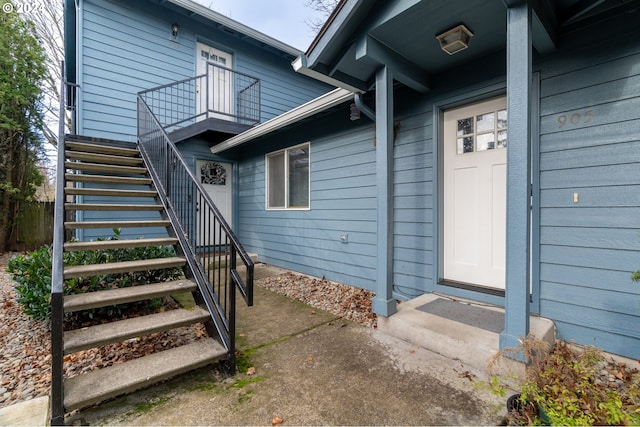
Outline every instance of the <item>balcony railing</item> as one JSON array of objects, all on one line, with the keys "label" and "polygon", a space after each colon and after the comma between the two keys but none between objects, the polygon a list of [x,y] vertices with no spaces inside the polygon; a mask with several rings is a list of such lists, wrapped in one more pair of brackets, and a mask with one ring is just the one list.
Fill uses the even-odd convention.
[{"label": "balcony railing", "polygon": [[172,83],[140,92],[139,96],[149,108],[167,134],[207,119],[214,119],[237,123],[241,125],[252,126],[260,122],[261,107],[260,90],[260,80],[256,78],[213,63],[208,61],[205,74]]}]

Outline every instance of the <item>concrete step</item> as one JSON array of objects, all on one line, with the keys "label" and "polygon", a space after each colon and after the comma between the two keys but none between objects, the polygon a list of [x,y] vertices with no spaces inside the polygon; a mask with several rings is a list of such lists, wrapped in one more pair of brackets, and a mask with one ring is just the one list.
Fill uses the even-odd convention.
[{"label": "concrete step", "polygon": [[135,185],[148,186],[152,184],[152,180],[149,178],[121,177],[104,175],[80,174],[65,174],[65,180],[68,181],[88,183],[120,184],[125,185]]},{"label": "concrete step", "polygon": [[146,175],[147,171],[146,167],[123,166],[81,162],[65,162],[65,169],[89,172],[107,173],[117,175]]},{"label": "concrete step", "polygon": [[160,211],[164,209],[163,205],[145,204],[96,204],[74,203],[64,203],[65,210],[70,211],[76,211],[80,210],[91,211]]},{"label": "concrete step", "polygon": [[[125,148],[109,145],[99,144],[95,144],[84,142],[67,140],[65,143],[65,149],[79,152],[83,152],[101,154],[122,156],[137,157],[140,155],[138,148]],[[128,144],[133,147],[137,147],[133,144]]]},{"label": "concrete step", "polygon": [[65,229],[71,230],[72,229],[96,229],[103,228],[107,229],[120,228],[154,227],[163,227],[165,228],[170,226],[170,221],[166,220],[151,220],[147,221],[99,221],[91,222],[93,221],[81,222],[64,222]]},{"label": "concrete step", "polygon": [[69,295],[64,297],[64,312],[67,313],[114,305],[146,300],[176,294],[195,291],[197,287],[196,283],[189,280],[184,279],[144,285],[134,286],[80,294]]},{"label": "concrete step", "polygon": [[[462,299],[430,294],[425,294],[412,300],[398,305],[398,312],[389,317],[378,316],[378,330],[447,357],[459,360],[480,370],[485,370],[488,364],[499,351],[500,334],[504,329],[504,308]],[[539,339],[546,341],[552,346],[555,341],[555,327],[552,321],[531,315],[530,322],[530,332]],[[504,374],[524,375],[524,364],[504,363],[500,368],[504,370]]]},{"label": "concrete step", "polygon": [[209,312],[197,306],[191,309],[178,309],[112,322],[75,330],[64,332],[64,353],[68,354],[88,349],[123,341],[127,339],[149,335],[158,332],[207,321],[210,317]]},{"label": "concrete step", "polygon": [[123,240],[113,240],[91,241],[84,242],[80,241],[68,242],[64,243],[64,248],[65,252],[92,250],[99,250],[114,249],[131,248],[153,246],[172,246],[178,244],[178,238],[167,237],[165,238],[154,238]]},{"label": "concrete step", "polygon": [[87,188],[65,188],[65,195],[84,195],[106,197],[156,197],[158,192],[150,190],[129,190],[109,189]]},{"label": "concrete step", "polygon": [[161,269],[168,268],[179,267],[183,266],[186,262],[185,258],[179,257],[167,257],[161,258],[131,261],[115,262],[102,264],[98,264],[74,266],[65,267],[63,275],[64,279],[83,277],[89,277],[99,275],[117,274],[121,273]]},{"label": "concrete step", "polygon": [[215,363],[226,357],[226,352],[222,346],[213,339],[207,338],[185,346],[178,347],[113,366],[74,377],[65,381],[64,390],[64,404],[66,412],[87,407],[102,401],[106,400],[144,388],[150,385],[204,366]]},{"label": "concrete step", "polygon": [[65,155],[66,159],[99,164],[127,166],[139,166],[143,164],[142,158],[136,157],[114,155],[80,152],[66,150]]}]

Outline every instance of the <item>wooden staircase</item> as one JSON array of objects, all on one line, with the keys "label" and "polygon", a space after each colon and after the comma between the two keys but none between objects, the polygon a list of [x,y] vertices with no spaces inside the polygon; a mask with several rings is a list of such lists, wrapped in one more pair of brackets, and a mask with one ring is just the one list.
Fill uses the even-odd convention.
[{"label": "wooden staircase", "polygon": [[[116,249],[155,246],[175,246],[177,255],[172,257],[63,267],[63,279],[67,279],[180,267],[188,274],[187,263],[171,225],[158,198],[153,184],[138,150],[133,144],[71,136],[65,140],[65,208],[68,219],[80,211],[92,211],[109,212],[115,219],[106,221],[69,220],[64,222],[65,234],[70,235],[81,229],[104,229],[104,235],[111,235],[112,228],[131,229],[146,227],[166,227],[168,237],[94,241],[73,241],[65,239],[64,252]],[[149,355],[120,364],[65,379],[63,383],[63,396],[64,412],[70,412],[145,387],[151,384],[226,358],[227,350],[214,338],[206,337],[185,345]],[[65,355],[197,323],[206,323],[208,332],[212,330],[210,312],[205,308],[197,305],[190,309],[182,308],[63,332],[62,350]],[[64,312],[69,313],[146,300],[188,292],[193,292],[198,302],[198,287],[193,280],[184,279],[64,296]],[[127,213],[160,212],[160,219],[154,220],[126,219]],[[132,203],[122,202],[131,198]]]}]

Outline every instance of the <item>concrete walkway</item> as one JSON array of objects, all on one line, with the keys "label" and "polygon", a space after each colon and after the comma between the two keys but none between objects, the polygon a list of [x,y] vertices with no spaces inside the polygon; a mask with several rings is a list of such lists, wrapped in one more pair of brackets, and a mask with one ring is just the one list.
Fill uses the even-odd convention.
[{"label": "concrete walkway", "polygon": [[[488,390],[484,371],[439,355],[376,330],[369,329],[256,286],[255,307],[240,307],[238,323],[239,370],[243,371],[234,377],[225,379],[212,367],[205,368],[131,395],[119,398],[68,417],[67,424],[81,425],[271,425],[274,419],[281,419],[283,425],[498,425],[505,414],[505,398],[498,398]],[[261,266],[256,272],[258,277],[281,273],[278,269]]]},{"label": "concrete walkway", "polygon": [[[479,379],[484,372],[420,348],[377,331],[360,326],[256,286],[255,307],[240,309],[238,323],[238,346],[242,352],[238,366],[244,371],[233,378],[221,380],[213,368],[206,368],[135,394],[123,397],[71,416],[67,423],[121,425],[271,425],[274,418],[279,418],[287,425],[497,425],[505,414],[504,398],[496,398]],[[257,275],[279,274],[279,270],[261,267]],[[255,374],[247,375],[247,368],[255,368]],[[467,378],[473,375],[479,376],[472,382]]]}]

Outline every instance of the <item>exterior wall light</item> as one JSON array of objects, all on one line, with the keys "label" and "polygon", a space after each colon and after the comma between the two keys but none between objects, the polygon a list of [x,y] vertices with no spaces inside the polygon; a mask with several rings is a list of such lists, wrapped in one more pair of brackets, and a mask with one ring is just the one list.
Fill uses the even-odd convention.
[{"label": "exterior wall light", "polygon": [[467,48],[470,40],[473,34],[466,26],[461,24],[443,33],[436,36],[442,49],[443,50],[450,55],[457,53]]},{"label": "exterior wall light", "polygon": [[171,33],[174,39],[177,38],[179,31],[179,25],[176,23],[175,23],[171,25]]}]

